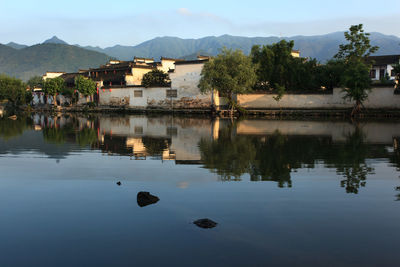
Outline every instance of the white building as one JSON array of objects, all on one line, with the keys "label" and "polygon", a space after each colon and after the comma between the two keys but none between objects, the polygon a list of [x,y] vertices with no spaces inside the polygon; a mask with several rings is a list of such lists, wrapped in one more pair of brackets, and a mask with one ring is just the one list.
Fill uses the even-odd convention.
[{"label": "white building", "polygon": [[387,55],[383,56],[372,56],[367,59],[373,64],[372,70],[371,68],[370,75],[371,79],[377,81],[388,76],[390,80],[394,80],[395,78],[395,74],[393,70],[393,65],[398,64],[400,63],[400,55]]}]

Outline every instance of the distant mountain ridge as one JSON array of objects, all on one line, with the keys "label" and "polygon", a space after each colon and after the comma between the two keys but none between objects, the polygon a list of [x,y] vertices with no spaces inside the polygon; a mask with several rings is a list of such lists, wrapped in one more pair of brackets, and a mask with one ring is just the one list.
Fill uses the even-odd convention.
[{"label": "distant mountain ridge", "polygon": [[68,43],[60,39],[56,36],[53,36],[53,37],[49,39],[44,41],[43,44],[61,44],[68,45]]},{"label": "distant mountain ridge", "polygon": [[[104,49],[97,46],[87,46],[71,45],[55,36],[38,45],[28,46],[11,42],[6,45],[0,45],[0,73],[4,73],[21,78],[25,80],[35,75],[41,75],[47,71],[59,71],[72,72],[82,68],[96,67],[104,63],[111,58],[123,60],[132,60],[134,56],[152,58],[159,60],[161,56],[173,58],[194,59],[197,54],[210,55],[217,55],[223,47],[235,49],[241,49],[248,55],[253,45],[265,45],[275,43],[281,40],[294,40],[296,49],[300,50],[301,56],[315,58],[322,63],[330,59],[337,53],[339,45],[346,42],[342,31],[329,34],[313,36],[273,37],[244,37],[227,35],[206,37],[198,39],[184,39],[176,37],[158,37],[135,46],[126,46],[118,45]],[[400,54],[400,37],[373,32],[370,37],[372,45],[378,45],[381,49],[374,55],[381,55]]]},{"label": "distant mountain ridge", "polygon": [[32,46],[20,49],[16,49],[5,45],[0,45],[0,73],[5,73],[5,74],[26,80],[36,75],[42,75],[47,71],[70,72],[75,72],[81,69],[85,69],[98,66],[107,62],[111,58],[104,54],[74,46],[61,44],[46,43]]},{"label": "distant mountain ridge", "polygon": [[[339,45],[345,42],[344,32],[329,33],[331,34],[312,36],[301,36],[285,37],[281,38],[277,37],[242,37],[238,36],[224,35],[217,37],[211,36],[198,39],[183,39],[175,37],[158,37],[135,46],[125,46],[117,45],[112,47],[104,48],[88,46],[83,48],[104,53],[119,60],[131,60],[133,56],[144,57],[151,57],[157,59],[162,56],[176,58],[186,58],[191,55],[201,52],[211,55],[217,55],[224,46],[233,49],[241,49],[247,54],[249,54],[253,45],[263,45],[275,43],[281,40],[294,40],[295,44],[294,48],[300,50],[302,57],[308,57],[315,58],[322,63],[332,58],[337,53]],[[370,37],[372,45],[378,45],[380,48],[376,55],[393,54],[400,54],[400,39],[399,37],[373,32]]]}]

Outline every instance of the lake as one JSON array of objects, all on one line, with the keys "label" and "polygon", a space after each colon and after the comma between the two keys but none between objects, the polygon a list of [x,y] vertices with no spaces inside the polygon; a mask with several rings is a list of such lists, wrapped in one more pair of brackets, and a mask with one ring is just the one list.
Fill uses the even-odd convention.
[{"label": "lake", "polygon": [[[84,115],[57,115],[33,114],[16,120],[0,119],[0,266],[191,266],[399,266],[397,246],[400,241],[400,121],[391,120],[353,122],[322,120],[318,121],[245,119],[236,120],[200,117]],[[206,218],[218,223],[214,228],[203,229],[192,222]],[[145,200],[138,196],[138,192],[148,192],[155,198]]]}]

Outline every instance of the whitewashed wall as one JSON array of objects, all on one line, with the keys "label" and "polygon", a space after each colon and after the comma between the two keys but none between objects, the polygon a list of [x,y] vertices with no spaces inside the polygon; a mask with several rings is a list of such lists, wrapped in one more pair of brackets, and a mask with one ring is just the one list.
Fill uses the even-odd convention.
[{"label": "whitewashed wall", "polygon": [[[287,108],[310,109],[321,109],[350,108],[354,105],[352,102],[343,99],[344,94],[341,88],[335,88],[332,94],[320,94],[310,95],[312,94],[302,95],[288,94],[284,95],[280,101],[278,102],[274,100],[274,94],[254,94],[238,95],[237,98],[238,102],[242,107],[250,109],[252,108],[257,109],[272,109]],[[373,88],[369,94],[368,100],[363,103],[366,108],[381,108],[400,109],[400,95],[394,95],[394,88]]]}]

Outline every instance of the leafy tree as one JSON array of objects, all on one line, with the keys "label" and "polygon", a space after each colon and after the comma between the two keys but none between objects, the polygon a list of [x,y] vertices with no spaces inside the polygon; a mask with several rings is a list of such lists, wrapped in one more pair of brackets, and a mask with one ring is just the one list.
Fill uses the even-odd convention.
[{"label": "leafy tree", "polygon": [[370,33],[365,33],[363,29],[363,24],[351,26],[348,32],[345,32],[345,37],[348,43],[339,46],[339,51],[335,56],[335,58],[343,61],[345,68],[342,79],[342,86],[346,88],[344,90],[345,94],[344,98],[350,99],[351,101],[355,101],[355,105],[350,115],[353,116],[360,112],[363,102],[367,99],[371,84],[371,80],[369,76],[369,72],[371,65],[367,64],[367,57],[379,49],[377,46],[371,46],[369,38]]},{"label": "leafy tree", "polygon": [[27,81],[27,84],[31,90],[35,88],[42,88],[44,83],[44,81],[42,77],[40,76],[35,76],[31,78]]},{"label": "leafy tree", "polygon": [[7,100],[11,102],[11,103],[14,107],[18,105],[26,103],[26,85],[20,80],[16,78],[9,77],[5,75],[0,75],[0,100]]},{"label": "leafy tree", "polygon": [[318,89],[321,87],[316,78],[318,64],[316,60],[314,59],[297,58],[292,56],[292,53],[294,45],[294,41],[281,40],[283,41],[270,45],[262,46],[253,46],[251,52],[251,58],[256,67],[257,81],[255,88],[259,90],[276,90],[280,94],[285,91],[296,91],[301,90],[306,91]]},{"label": "leafy tree", "polygon": [[57,106],[56,95],[62,91],[64,89],[65,85],[65,80],[60,77],[56,77],[58,78],[47,79],[45,80],[43,85],[43,89],[46,95],[50,95],[53,96],[53,101],[55,106]]},{"label": "leafy tree", "polygon": [[377,46],[373,46],[370,44],[369,33],[365,33],[363,29],[363,23],[358,25],[352,25],[349,29],[349,31],[344,33],[345,39],[349,42],[346,44],[340,44],[338,53],[333,57],[340,60],[351,61],[356,61],[365,60],[372,54],[378,51],[379,47]]},{"label": "leafy tree", "polygon": [[256,74],[254,66],[251,61],[251,58],[243,54],[242,50],[233,50],[224,48],[220,54],[206,63],[201,73],[201,77],[199,85],[200,90],[204,93],[209,92],[218,91],[220,95],[228,99],[228,103],[232,111],[238,106],[234,98],[236,94],[242,94],[251,91],[256,81]]},{"label": "leafy tree", "polygon": [[321,65],[317,67],[317,76],[318,84],[319,84],[323,87],[324,87],[328,90],[333,90],[333,88],[338,88],[341,84],[341,80],[343,73],[345,69],[344,61],[342,60],[337,60],[333,59],[328,61],[325,65]]},{"label": "leafy tree", "polygon": [[170,85],[170,81],[169,76],[168,74],[161,70],[156,69],[145,74],[142,79],[142,86],[146,87],[146,88],[150,87],[154,87],[158,86],[163,87],[168,86]]},{"label": "leafy tree", "polygon": [[86,78],[81,75],[80,75],[75,78],[75,85],[77,90],[82,94],[87,97],[93,95],[96,91],[96,83],[90,79],[88,79]]}]

